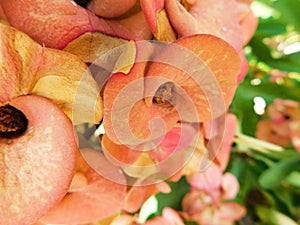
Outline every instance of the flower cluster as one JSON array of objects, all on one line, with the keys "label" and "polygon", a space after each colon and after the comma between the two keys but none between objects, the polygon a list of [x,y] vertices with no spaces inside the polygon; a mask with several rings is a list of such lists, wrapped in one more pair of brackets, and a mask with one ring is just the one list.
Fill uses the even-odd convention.
[{"label": "flower cluster", "polygon": [[263,140],[285,147],[292,145],[299,153],[300,151],[300,135],[299,137],[300,129],[300,114],[299,103],[294,101],[290,100],[275,99],[273,103],[268,106],[267,113],[268,119],[261,120],[257,125],[256,137]]},{"label": "flower cluster", "polygon": [[[50,0],[46,2],[35,0],[0,0],[0,221],[0,225],[33,224],[87,224],[114,216],[113,224],[136,224],[136,218],[130,214],[138,213],[142,205],[150,196],[159,192],[171,192],[170,187],[165,180],[176,181],[185,175],[193,189],[184,198],[182,204],[183,212],[177,212],[170,208],[165,208],[161,217],[149,220],[145,224],[184,224],[184,220],[194,220],[202,224],[229,224],[243,216],[245,209],[232,201],[239,188],[236,178],[230,173],[222,174],[226,168],[235,131],[235,117],[227,112],[238,84],[246,74],[247,66],[242,48],[249,40],[256,29],[257,21],[250,7],[252,1],[232,0],[193,0],[164,0],[152,1],[144,0],[90,1]],[[73,127],[87,123],[103,126],[105,132],[98,136],[100,151],[91,148],[85,131],[81,132],[81,126]],[[208,217],[213,218],[214,223],[207,222]]]}]

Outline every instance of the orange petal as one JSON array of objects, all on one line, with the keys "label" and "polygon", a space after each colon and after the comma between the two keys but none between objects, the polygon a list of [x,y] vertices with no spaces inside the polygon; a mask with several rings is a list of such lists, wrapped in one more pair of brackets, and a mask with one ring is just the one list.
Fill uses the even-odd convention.
[{"label": "orange petal", "polygon": [[[198,122],[210,120],[219,116],[226,112],[228,107],[231,102],[237,86],[237,76],[240,70],[240,61],[239,56],[233,48],[224,41],[216,37],[209,35],[195,35],[182,38],[165,48],[160,55],[158,55],[150,65],[146,73],[146,77],[154,77],[157,79],[149,79],[149,82],[145,82],[145,96],[154,96],[154,94],[161,84],[158,79],[165,80],[173,83],[175,87],[175,92],[176,98],[175,103],[175,107],[179,114],[181,121]],[[152,104],[152,97],[145,100],[148,106]]]},{"label": "orange petal", "polygon": [[171,191],[170,187],[166,182],[162,182],[155,184],[151,184],[149,185],[147,180],[138,180],[134,185],[128,192],[125,201],[124,211],[125,210],[129,212],[135,212],[140,209],[140,208],[145,201],[152,195],[159,193],[157,192],[162,192],[167,193]]},{"label": "orange petal", "polygon": [[102,138],[102,144],[103,150],[107,158],[115,164],[115,165],[124,166],[133,164],[139,157],[142,152],[142,151],[133,150],[125,145],[120,145],[113,142],[106,136],[108,135],[104,135]]},{"label": "orange petal", "polygon": [[26,131],[22,136],[12,139],[0,138],[0,145],[1,152],[0,160],[1,170],[0,177],[0,199],[1,203],[0,208],[0,224],[30,224],[34,222],[60,201],[67,192],[75,169],[75,159],[77,146],[74,129],[72,123],[66,116],[57,106],[47,99],[39,96],[23,96],[13,99],[10,104],[22,111],[28,119],[29,123]]},{"label": "orange petal", "polygon": [[[144,71],[150,56],[151,56],[153,45],[145,42],[136,43],[137,46],[135,62],[128,73],[115,73],[108,81],[105,87],[103,96],[104,100],[104,128],[109,139],[116,143],[121,144],[137,145],[154,139],[164,135],[167,131],[171,129],[178,119],[178,114],[174,109],[168,110],[167,109],[154,104],[149,107],[144,103]],[[144,47],[143,49],[139,47]]]}]

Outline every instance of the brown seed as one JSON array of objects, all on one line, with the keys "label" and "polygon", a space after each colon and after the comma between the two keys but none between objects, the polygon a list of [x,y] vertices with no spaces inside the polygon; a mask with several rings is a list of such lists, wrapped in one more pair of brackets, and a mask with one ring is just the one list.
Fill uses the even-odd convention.
[{"label": "brown seed", "polygon": [[23,134],[26,130],[27,129],[28,121],[26,117],[23,113],[23,112],[14,107],[10,105],[0,106],[0,138],[14,138],[19,136]]},{"label": "brown seed", "polygon": [[158,105],[169,107],[172,103],[173,105],[175,101],[174,88],[174,84],[171,82],[166,82],[160,86],[156,92],[154,97],[153,98],[153,103],[160,104]]}]

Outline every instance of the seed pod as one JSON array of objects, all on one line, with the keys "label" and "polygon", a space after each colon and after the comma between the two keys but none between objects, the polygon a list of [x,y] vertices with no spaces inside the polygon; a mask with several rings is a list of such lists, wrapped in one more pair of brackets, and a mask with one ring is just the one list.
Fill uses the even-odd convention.
[{"label": "seed pod", "polygon": [[27,129],[28,121],[26,117],[23,113],[23,112],[16,108],[10,105],[0,106],[0,138],[14,138],[19,136],[23,134]]}]

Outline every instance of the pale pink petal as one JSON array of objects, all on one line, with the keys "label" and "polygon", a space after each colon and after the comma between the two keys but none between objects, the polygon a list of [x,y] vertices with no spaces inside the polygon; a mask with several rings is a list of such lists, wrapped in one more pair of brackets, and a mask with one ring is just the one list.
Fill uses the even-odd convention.
[{"label": "pale pink petal", "polygon": [[162,217],[168,221],[170,225],[184,225],[184,224],[181,218],[178,213],[179,212],[177,212],[173,209],[169,207],[165,207],[162,212]]},{"label": "pale pink petal", "polygon": [[225,1],[221,0],[208,0],[204,1],[202,0],[198,0],[187,10],[177,1],[170,0],[166,0],[165,5],[166,10],[171,23],[177,32],[181,36],[185,36],[195,34],[210,34],[221,38],[229,43],[238,51],[242,50],[243,41],[242,34],[242,30],[239,24],[238,11],[238,5],[235,0],[229,0]]},{"label": "pale pink petal", "polygon": [[212,163],[211,165],[207,167],[207,168],[204,172],[200,172],[192,175],[189,177],[188,176],[188,181],[193,187],[203,191],[212,192],[210,191],[218,189],[221,187],[222,179],[222,173],[219,167]]},{"label": "pale pink petal", "polygon": [[184,211],[190,215],[196,214],[202,211],[206,206],[207,205],[209,205],[213,203],[213,201],[210,196],[208,196],[205,192],[193,189],[190,192],[185,195],[182,201],[182,207]]},{"label": "pale pink petal", "polygon": [[246,212],[246,208],[245,207],[238,204],[239,203],[232,202],[228,202],[221,204],[220,211],[219,210],[219,215],[221,219],[228,220],[232,221],[232,222],[242,218]]},{"label": "pale pink petal", "polygon": [[232,174],[227,172],[223,175],[222,184],[222,198],[226,200],[232,199],[235,197],[239,190],[239,184],[237,178]]},{"label": "pale pink petal", "polygon": [[152,33],[156,33],[157,31],[157,15],[158,11],[162,9],[164,5],[164,0],[140,0],[141,7],[144,13],[146,19],[149,25],[152,32]]},{"label": "pale pink petal", "polygon": [[242,80],[243,82],[243,80],[247,74],[249,66],[248,67],[248,62],[242,49],[239,53],[240,58],[241,62],[241,69],[240,73],[237,78],[239,84]]}]

